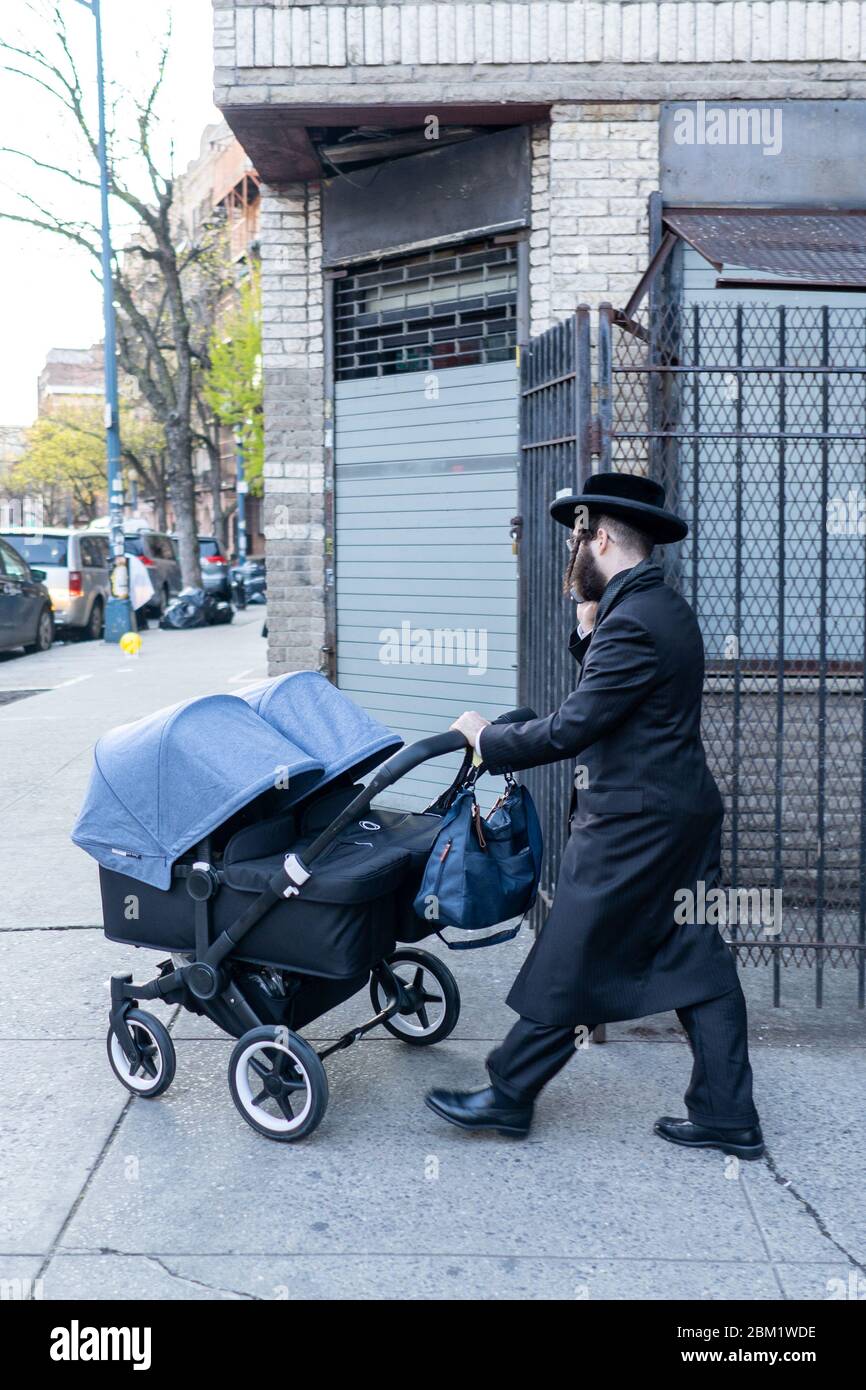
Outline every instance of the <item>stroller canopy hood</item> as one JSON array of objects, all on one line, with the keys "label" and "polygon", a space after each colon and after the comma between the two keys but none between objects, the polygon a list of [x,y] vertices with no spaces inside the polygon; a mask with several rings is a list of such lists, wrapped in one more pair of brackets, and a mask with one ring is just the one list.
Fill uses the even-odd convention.
[{"label": "stroller canopy hood", "polygon": [[166,890],[170,886],[173,861],[267,789],[283,784],[299,798],[324,779],[324,762],[286,736],[256,713],[248,702],[234,695],[215,695],[185,702],[109,732],[96,745],[93,770],[85,802],[72,833],[72,840],[104,866]]},{"label": "stroller canopy hood", "polygon": [[350,770],[360,777],[402,746],[402,739],[391,730],[370,716],[319,673],[312,671],[304,671],[281,676],[238,692],[260,717],[281,734],[322,764],[324,771],[322,782],[329,781]]}]

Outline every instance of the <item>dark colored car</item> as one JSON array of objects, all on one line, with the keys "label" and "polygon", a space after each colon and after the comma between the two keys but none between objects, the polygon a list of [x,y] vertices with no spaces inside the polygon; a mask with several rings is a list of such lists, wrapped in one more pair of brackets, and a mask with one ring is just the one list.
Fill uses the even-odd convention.
[{"label": "dark colored car", "polygon": [[206,592],[216,597],[231,600],[231,584],[228,561],[221,551],[217,538],[212,536],[199,536],[200,557],[203,586]]},{"label": "dark colored car", "polygon": [[50,594],[44,583],[45,572],[39,569],[31,569],[26,560],[7,542],[0,539],[0,650],[23,646],[27,652],[41,652],[49,650],[54,637],[54,624]]}]

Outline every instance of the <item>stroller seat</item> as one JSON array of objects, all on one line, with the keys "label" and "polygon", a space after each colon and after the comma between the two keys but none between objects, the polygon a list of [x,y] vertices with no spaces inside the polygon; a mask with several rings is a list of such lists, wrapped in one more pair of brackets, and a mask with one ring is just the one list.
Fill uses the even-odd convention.
[{"label": "stroller seat", "polygon": [[[317,861],[316,873],[304,887],[303,901],[326,903],[364,903],[396,890],[400,886],[411,866],[411,855],[407,849],[387,840],[378,842],[372,835],[367,839],[354,838],[339,841]],[[274,875],[282,866],[286,854],[282,853],[227,863],[223,871],[224,881],[228,887],[244,892],[260,892],[267,888]],[[304,850],[314,837],[304,837],[288,847],[303,859]]]}]

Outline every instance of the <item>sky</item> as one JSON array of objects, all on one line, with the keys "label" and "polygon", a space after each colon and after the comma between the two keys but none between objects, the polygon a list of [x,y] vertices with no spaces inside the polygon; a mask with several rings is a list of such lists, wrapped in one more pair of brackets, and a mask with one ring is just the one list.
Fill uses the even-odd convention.
[{"label": "sky", "polygon": [[[36,415],[36,382],[49,348],[87,347],[102,338],[102,290],[91,274],[91,257],[51,235],[0,218],[0,297],[3,331],[0,340],[0,425],[30,425]],[[140,95],[153,72],[169,18],[172,26],[169,61],[160,106],[159,165],[181,172],[198,153],[204,127],[220,118],[212,103],[211,0],[102,0],[105,80]],[[0,70],[0,146],[20,148],[40,160],[92,176],[93,168],[82,156],[70,122],[47,93],[36,91],[21,79]],[[94,216],[93,195],[70,184],[64,176],[36,170],[25,160],[0,152],[0,212],[25,211],[16,195],[17,188],[71,218]],[[53,33],[34,11],[48,13],[54,0],[5,0],[0,11],[0,41],[31,49],[38,45],[53,56]],[[58,0],[67,24],[70,41],[95,124],[94,25],[90,12],[74,0]],[[112,209],[116,242],[122,241],[123,221],[119,209]],[[0,65],[20,63],[0,50]]]}]

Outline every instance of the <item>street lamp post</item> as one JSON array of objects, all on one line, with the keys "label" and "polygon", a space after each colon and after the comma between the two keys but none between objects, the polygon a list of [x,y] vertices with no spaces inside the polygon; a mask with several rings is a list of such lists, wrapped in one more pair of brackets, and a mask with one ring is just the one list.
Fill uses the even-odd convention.
[{"label": "street lamp post", "polygon": [[98,120],[98,154],[100,178],[101,224],[101,259],[103,286],[105,415],[110,541],[112,558],[111,591],[106,608],[104,637],[107,642],[116,642],[136,625],[130,598],[129,573],[124,541],[123,482],[121,464],[112,263],[108,193],[109,189],[107,156],[100,0],[77,0],[90,10],[95,19]]},{"label": "street lamp post", "polygon": [[245,463],[241,432],[237,430],[235,435],[236,453],[237,532],[237,538],[238,560],[240,564],[244,563],[247,557],[246,502],[248,487],[245,477]]}]

